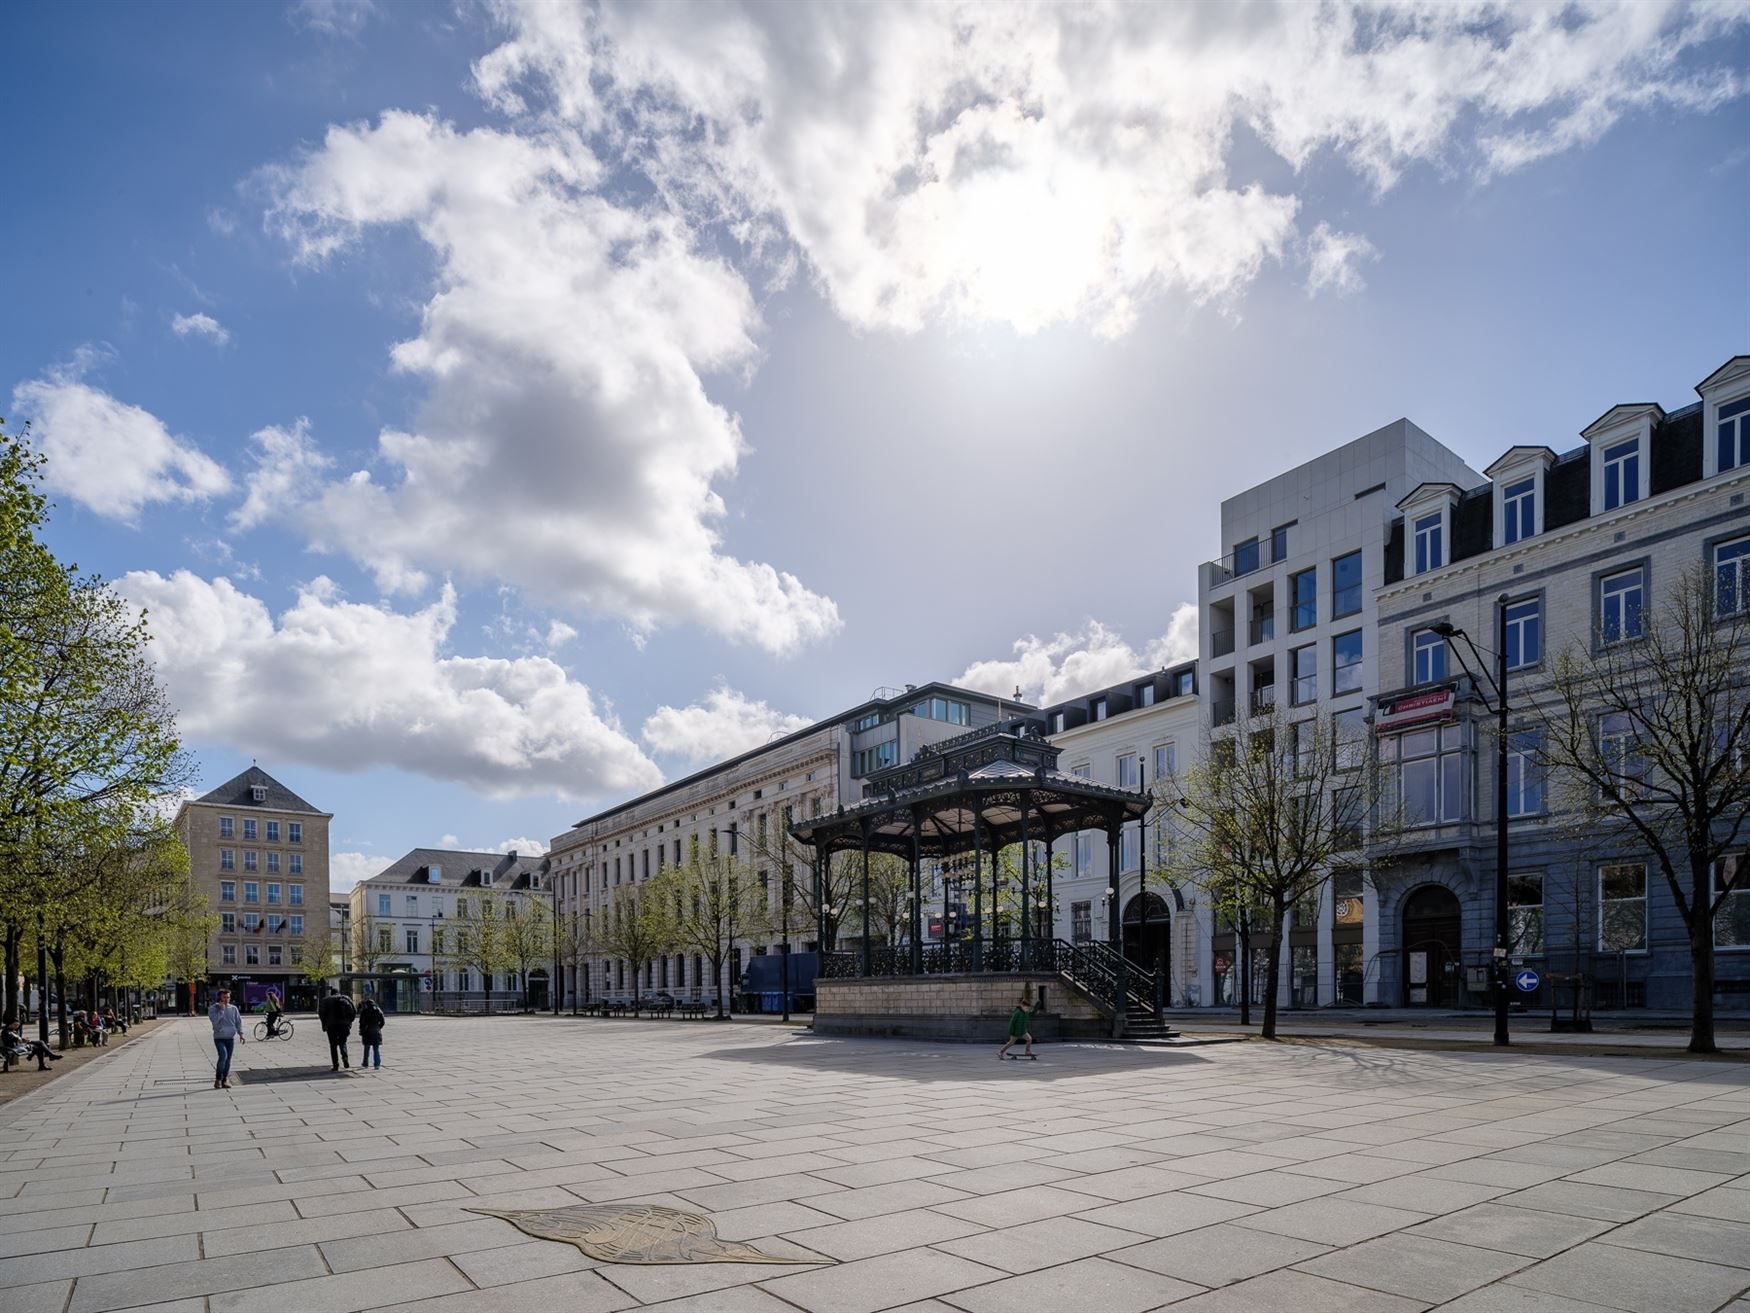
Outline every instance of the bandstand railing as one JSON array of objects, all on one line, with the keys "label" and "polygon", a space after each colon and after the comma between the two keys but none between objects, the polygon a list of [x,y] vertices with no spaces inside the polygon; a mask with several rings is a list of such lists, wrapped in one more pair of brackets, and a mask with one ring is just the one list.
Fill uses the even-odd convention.
[{"label": "bandstand railing", "polygon": [[[872,945],[869,950],[869,977],[896,977],[959,974],[1007,975],[1034,972],[1055,973],[1072,982],[1109,1015],[1119,1011],[1157,1013],[1159,996],[1154,972],[1126,959],[1102,941],[1077,944],[1061,939],[1027,941],[1005,940],[981,944],[965,941],[900,946]],[[862,979],[862,950],[823,953],[820,975],[828,979]]]}]

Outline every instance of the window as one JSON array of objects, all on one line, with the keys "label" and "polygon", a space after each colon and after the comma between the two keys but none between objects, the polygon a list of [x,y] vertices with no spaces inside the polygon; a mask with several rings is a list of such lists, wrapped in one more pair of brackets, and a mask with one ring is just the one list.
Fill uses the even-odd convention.
[{"label": "window", "polygon": [[1096,722],[1108,719],[1109,709],[1107,698],[1102,697],[1094,700],[1091,709],[1091,719]]},{"label": "window", "polygon": [[1155,746],[1153,755],[1154,775],[1157,780],[1166,779],[1176,776],[1176,743],[1167,743]]},{"label": "window", "polygon": [[1332,614],[1334,618],[1340,618],[1360,612],[1363,604],[1362,591],[1362,552],[1355,551],[1335,559],[1332,564],[1333,574]]},{"label": "window", "polygon": [[233,966],[236,965],[236,946],[228,945],[221,946],[221,961],[223,965]]},{"label": "window", "polygon": [[1074,943],[1081,944],[1091,942],[1091,902],[1087,901],[1073,902],[1071,908],[1071,936]]},{"label": "window", "polygon": [[1117,757],[1117,778],[1119,787],[1133,790],[1141,788],[1140,769],[1140,758],[1134,754],[1124,754]]},{"label": "window", "polygon": [[414,894],[406,894],[404,900],[404,915],[408,917],[418,917],[418,896]]},{"label": "window", "polygon": [[1236,545],[1233,550],[1234,570],[1235,575],[1244,575],[1256,571],[1260,564],[1259,539],[1255,537]]},{"label": "window", "polygon": [[1363,765],[1366,759],[1367,736],[1363,708],[1354,708],[1333,713],[1332,726],[1335,742],[1334,763],[1337,769],[1352,769]]},{"label": "window", "polygon": [[1152,682],[1140,685],[1135,689],[1136,699],[1136,704],[1139,708],[1155,705],[1155,688]]},{"label": "window", "polygon": [[1174,686],[1174,696],[1189,696],[1195,691],[1194,674],[1191,670],[1181,672],[1175,677]]},{"label": "window", "polygon": [[243,855],[244,860],[243,865],[245,871],[256,871],[259,866],[259,853],[255,850],[244,850]]},{"label": "window", "polygon": [[1508,879],[1509,950],[1513,954],[1537,955],[1544,953],[1543,877],[1541,873],[1510,872]]},{"label": "window", "polygon": [[390,928],[384,927],[378,930],[377,938],[379,951],[384,952],[392,951],[392,936]]},{"label": "window", "polygon": [[243,837],[245,841],[255,841],[258,836],[258,828],[257,821],[253,818],[244,818],[243,823]]},{"label": "window", "polygon": [[1282,525],[1273,529],[1271,536],[1271,555],[1270,559],[1272,563],[1279,562],[1286,559],[1289,550],[1288,543],[1288,532],[1291,525]]},{"label": "window", "polygon": [[291,884],[287,886],[289,904],[295,906],[303,906],[304,896],[304,886],[300,884]]},{"label": "window", "polygon": [[1120,871],[1135,871],[1140,865],[1141,833],[1139,829],[1128,825],[1123,828],[1120,838]]},{"label": "window", "polygon": [[277,945],[268,945],[268,957],[267,964],[270,966],[279,966],[283,965],[283,950],[281,946]]},{"label": "window", "polygon": [[1719,407],[1716,440],[1717,472],[1723,472],[1750,463],[1750,396]]},{"label": "window", "polygon": [[281,887],[279,883],[271,882],[266,885],[267,904],[271,906],[278,906],[281,900]]},{"label": "window", "polygon": [[279,873],[281,864],[281,856],[279,852],[270,850],[265,855],[265,868],[268,873]]},{"label": "window", "polygon": [[913,708],[913,714],[920,717],[964,726],[970,724],[970,708],[969,704],[938,697],[932,697],[924,700]]},{"label": "window", "polygon": [[1638,797],[1646,769],[1646,761],[1636,750],[1637,737],[1631,717],[1625,712],[1612,712],[1599,717],[1599,748],[1601,760],[1611,774],[1618,792],[1627,797]]},{"label": "window", "polygon": [[1502,510],[1503,516],[1502,545],[1511,545],[1535,535],[1535,496],[1536,478],[1529,477],[1505,486],[1502,491]]},{"label": "window", "polygon": [[1318,725],[1317,720],[1303,720],[1294,723],[1292,730],[1293,737],[1292,744],[1293,767],[1296,776],[1300,777],[1310,773],[1316,766],[1316,736]]},{"label": "window", "polygon": [[265,822],[266,841],[272,843],[278,843],[280,839],[280,822],[272,820]]},{"label": "window", "polygon": [[233,817],[220,817],[219,822],[219,838],[224,839],[233,839],[235,835],[235,822]]},{"label": "window", "polygon": [[1524,730],[1509,735],[1506,767],[1507,773],[1507,815],[1514,817],[1537,815],[1544,811],[1544,773],[1539,759],[1542,745],[1542,732],[1538,730]]},{"label": "window", "polygon": [[225,871],[236,870],[235,853],[233,849],[223,847],[220,851],[220,869]]},{"label": "window", "polygon": [[[1721,616],[1737,615],[1750,609],[1750,536],[1717,545],[1714,550],[1715,593],[1716,613]],[[1750,430],[1750,414],[1744,420],[1745,429]]]},{"label": "window", "polygon": [[1317,622],[1317,591],[1316,568],[1310,568],[1291,575],[1289,582],[1289,596],[1291,612],[1291,630],[1298,631],[1313,627]]},{"label": "window", "polygon": [[1291,703],[1298,706],[1314,702],[1318,698],[1317,677],[1317,645],[1309,644],[1293,650],[1290,654],[1291,674]]},{"label": "window", "polygon": [[245,965],[255,966],[260,964],[260,947],[252,944],[244,947],[244,959]]},{"label": "window", "polygon": [[869,713],[853,721],[850,726],[851,733],[861,732],[878,726],[881,722],[881,716],[878,711]]},{"label": "window", "polygon": [[1640,638],[1643,632],[1644,574],[1640,567],[1604,577],[1600,585],[1600,638],[1606,644]]},{"label": "window", "polygon": [[1093,862],[1093,834],[1086,832],[1078,832],[1075,837],[1075,874],[1079,877],[1091,874]]},{"label": "window", "polygon": [[302,854],[296,853],[288,854],[288,873],[293,874],[302,874],[303,870],[303,858]]},{"label": "window", "polygon": [[468,903],[465,898],[458,896],[456,903],[456,916],[460,919],[467,919],[468,915]]},{"label": "window", "polygon": [[1645,950],[1647,929],[1646,876],[1644,865],[1604,865],[1599,872],[1599,950],[1636,952]]},{"label": "window", "polygon": [[1510,670],[1537,665],[1541,660],[1541,602],[1537,597],[1508,604],[1505,614],[1507,663]]},{"label": "window", "polygon": [[287,842],[291,844],[300,844],[302,840],[302,825],[298,822],[287,822]]},{"label": "window", "polygon": [[242,919],[243,932],[250,933],[255,933],[261,924],[261,918],[259,913],[251,912],[245,912]]},{"label": "window", "polygon": [[[853,774],[860,776],[897,764],[898,747],[896,741],[891,740],[868,748],[855,750],[853,754]],[[677,852],[677,864],[679,859]]]},{"label": "window", "polygon": [[1353,870],[1343,870],[1334,874],[1332,884],[1334,905],[1333,910],[1334,925],[1339,927],[1364,925],[1365,921],[1365,907],[1363,878],[1361,872]]},{"label": "window", "polygon": [[1441,824],[1461,820],[1465,815],[1465,757],[1460,748],[1462,740],[1459,726],[1442,727],[1410,731],[1398,736],[1391,749],[1398,758],[1400,794],[1407,825]]},{"label": "window", "polygon": [[1736,949],[1750,948],[1750,865],[1739,855],[1723,859],[1715,865],[1714,895],[1719,901],[1714,920],[1714,942],[1716,947]]},{"label": "window", "polygon": [[236,881],[224,880],[220,882],[220,900],[226,902],[236,902],[237,888]]},{"label": "window", "polygon": [[1443,681],[1447,676],[1447,644],[1442,636],[1430,629],[1416,631],[1412,640],[1412,665],[1413,683],[1420,684]]},{"label": "window", "polygon": [[1438,511],[1415,519],[1413,526],[1415,573],[1419,574],[1438,569],[1444,564],[1443,531],[1443,513]]},{"label": "window", "polygon": [[221,913],[221,933],[228,934],[235,934],[237,927],[236,912],[225,911]]},{"label": "window", "polygon": [[1603,510],[1608,511],[1640,501],[1640,445],[1637,437],[1607,448],[1602,452]]},{"label": "window", "polygon": [[257,903],[259,899],[259,885],[255,882],[243,882],[243,900],[247,903]]},{"label": "window", "polygon": [[405,951],[410,954],[416,954],[420,952],[419,943],[420,937],[418,928],[408,927],[405,931]]},{"label": "window", "polygon": [[304,931],[304,919],[302,915],[293,915],[289,917],[289,933],[294,936],[301,936]]},{"label": "window", "polygon": [[1333,650],[1333,672],[1332,691],[1334,696],[1362,689],[1363,631],[1357,630],[1337,636],[1332,640]]},{"label": "window", "polygon": [[377,896],[377,914],[381,916],[391,915],[391,895],[380,892]]}]

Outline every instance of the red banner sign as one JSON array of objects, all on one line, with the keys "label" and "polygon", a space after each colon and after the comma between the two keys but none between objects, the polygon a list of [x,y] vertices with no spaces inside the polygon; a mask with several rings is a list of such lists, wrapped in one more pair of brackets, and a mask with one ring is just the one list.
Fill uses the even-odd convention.
[{"label": "red banner sign", "polygon": [[1412,726],[1452,719],[1455,707],[1455,688],[1448,686],[1397,699],[1382,706],[1375,719],[1375,733],[1395,733]]}]

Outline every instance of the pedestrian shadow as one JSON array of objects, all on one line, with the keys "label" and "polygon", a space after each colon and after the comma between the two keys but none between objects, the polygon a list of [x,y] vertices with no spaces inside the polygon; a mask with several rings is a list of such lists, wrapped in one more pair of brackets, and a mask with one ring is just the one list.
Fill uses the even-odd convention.
[{"label": "pedestrian shadow", "polygon": [[998,1061],[994,1043],[925,1043],[914,1039],[807,1035],[769,1046],[710,1050],[697,1056],[732,1062],[926,1082],[1000,1082],[1041,1083],[1126,1072],[1153,1072],[1207,1064],[1209,1057],[1192,1051],[1149,1049],[1091,1041],[1039,1044],[1037,1061]]}]

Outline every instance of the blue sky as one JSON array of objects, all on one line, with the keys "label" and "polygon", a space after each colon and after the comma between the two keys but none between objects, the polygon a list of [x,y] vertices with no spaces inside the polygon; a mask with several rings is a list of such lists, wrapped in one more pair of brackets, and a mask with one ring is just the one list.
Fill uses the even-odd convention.
[{"label": "blue sky", "polygon": [[1686,405],[1695,383],[1750,340],[1750,6],[1673,6],[1220,9],[883,6],[372,5],[328,0],[287,6],[6,6],[0,25],[13,70],[4,140],[12,203],[0,215],[0,413],[34,422],[56,492],[52,544],[150,609],[161,667],[209,786],[253,758],[335,816],[337,873],[356,877],[417,844],[543,842],[581,815],[894,684],[955,677],[1053,698],[1190,651],[1196,562],[1214,555],[1220,498],[1404,414],[1480,468],[1518,441],[1574,446],[1579,428],[1620,400]]}]

